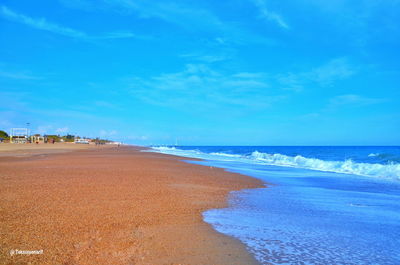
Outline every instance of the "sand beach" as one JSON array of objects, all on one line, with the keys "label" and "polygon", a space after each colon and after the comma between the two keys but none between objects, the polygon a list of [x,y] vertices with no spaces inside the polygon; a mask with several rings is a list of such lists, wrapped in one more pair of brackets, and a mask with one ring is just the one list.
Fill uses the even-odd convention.
[{"label": "sand beach", "polygon": [[[142,148],[130,146],[101,146],[65,144],[21,145],[0,145],[0,248],[0,264],[258,264],[240,241],[216,232],[210,225],[203,222],[202,212],[208,209],[227,206],[227,198],[230,191],[252,188],[263,186],[260,181],[243,175],[230,173],[218,168],[195,165],[182,162],[180,157],[146,152],[141,152]],[[28,255],[21,251],[38,251]]]}]

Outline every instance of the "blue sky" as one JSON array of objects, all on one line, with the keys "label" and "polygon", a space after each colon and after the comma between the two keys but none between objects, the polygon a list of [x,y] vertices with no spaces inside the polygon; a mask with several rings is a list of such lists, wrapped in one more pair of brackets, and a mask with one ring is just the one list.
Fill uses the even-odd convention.
[{"label": "blue sky", "polygon": [[400,27],[400,0],[294,0],[290,1],[264,0],[201,1],[89,0],[33,1],[4,1],[0,2],[0,128],[23,127],[28,121],[33,132],[40,133],[77,134],[92,137],[98,136],[136,144],[174,144],[176,137],[181,145],[400,145]]}]

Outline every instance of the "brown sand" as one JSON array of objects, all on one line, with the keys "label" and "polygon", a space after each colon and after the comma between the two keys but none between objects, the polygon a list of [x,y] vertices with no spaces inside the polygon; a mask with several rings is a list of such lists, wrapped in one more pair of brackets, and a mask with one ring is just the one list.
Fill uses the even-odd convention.
[{"label": "brown sand", "polygon": [[0,157],[7,156],[16,156],[20,157],[25,156],[39,155],[59,153],[63,153],[72,151],[77,150],[97,148],[102,147],[102,148],[114,146],[115,145],[107,145],[97,146],[93,144],[86,144],[64,143],[56,143],[52,144],[48,143],[44,144],[45,143],[37,144],[20,144],[4,143],[0,143]]},{"label": "brown sand", "polygon": [[[207,224],[202,221],[201,212],[211,208],[225,207],[229,191],[262,186],[258,180],[237,174],[228,173],[220,169],[183,163],[179,157],[143,152],[139,152],[139,148],[129,147],[95,148],[88,149],[65,153],[51,154],[42,151],[42,155],[18,157],[0,156],[0,264],[256,264],[254,259],[239,241],[216,232]],[[12,249],[25,250],[44,250],[42,255],[9,255]]]}]

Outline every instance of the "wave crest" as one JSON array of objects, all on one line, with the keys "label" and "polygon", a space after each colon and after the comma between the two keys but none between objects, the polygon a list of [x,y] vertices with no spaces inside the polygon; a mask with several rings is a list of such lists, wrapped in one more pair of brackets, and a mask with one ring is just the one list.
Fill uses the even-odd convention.
[{"label": "wave crest", "polygon": [[400,180],[400,163],[379,164],[375,163],[361,163],[355,162],[349,159],[344,161],[328,161],[315,158],[308,158],[300,155],[294,156],[290,156],[278,153],[272,154],[255,151],[248,155],[232,154],[217,152],[205,153],[198,150],[184,150],[173,147],[153,147],[154,151],[167,154],[211,160],[230,161],[234,161],[248,163],[252,163],[299,168],[322,171],[358,175],[365,176],[390,178]]},{"label": "wave crest", "polygon": [[369,176],[386,177],[400,179],[400,164],[389,164],[385,165],[381,164],[357,163],[349,159],[344,161],[329,161],[313,158],[307,158],[300,155],[293,157],[280,154],[271,154],[255,151],[250,155],[256,160],[272,165],[285,166],[332,172],[341,173]]}]

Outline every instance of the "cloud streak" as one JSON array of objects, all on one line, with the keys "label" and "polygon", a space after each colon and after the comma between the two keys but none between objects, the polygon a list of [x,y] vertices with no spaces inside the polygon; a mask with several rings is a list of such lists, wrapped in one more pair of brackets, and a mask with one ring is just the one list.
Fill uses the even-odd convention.
[{"label": "cloud streak", "polygon": [[281,16],[281,15],[278,14],[269,10],[264,0],[253,0],[253,2],[259,10],[261,18],[262,18],[270,22],[274,22],[275,23],[282,28],[287,29],[291,28],[289,26]]},{"label": "cloud streak", "polygon": [[345,106],[359,107],[371,105],[376,104],[383,103],[387,101],[387,99],[381,98],[375,98],[367,97],[355,94],[344,94],[346,95],[341,95],[331,98],[327,107],[327,109],[334,109],[339,108]]},{"label": "cloud streak", "polygon": [[317,67],[311,69],[311,70],[298,73],[294,73],[290,72],[285,74],[281,74],[276,77],[280,85],[285,89],[289,90],[298,91],[302,90],[304,86],[310,83],[314,83],[324,87],[330,86],[336,81],[345,79],[350,77],[356,73],[356,70],[345,57],[333,59],[324,64]]},{"label": "cloud streak", "polygon": [[69,127],[60,127],[62,128],[58,128],[54,131],[56,131],[56,133],[60,134],[64,134],[68,132],[69,132]]},{"label": "cloud streak", "polygon": [[144,1],[140,0],[136,1],[128,0],[116,0],[112,1],[109,1],[128,9],[134,10],[143,18],[152,18],[150,17],[158,18],[189,29],[201,29],[205,27],[210,27],[217,28],[223,27],[223,23],[214,15],[206,10],[199,8],[194,8],[181,5],[176,3],[160,1]]},{"label": "cloud streak", "polygon": [[33,18],[16,12],[12,10],[5,6],[0,6],[0,16],[7,20],[23,24],[36,29],[50,32],[56,34],[61,35],[72,38],[84,40],[109,39],[114,39],[129,38],[136,37],[136,35],[130,32],[126,31],[120,31],[105,33],[101,35],[96,36],[88,34],[82,31],[59,25],[55,23],[48,21],[44,18]]},{"label": "cloud streak", "polygon": [[247,73],[243,74],[239,73],[228,74],[217,71],[204,64],[188,64],[184,70],[180,72],[163,74],[146,79],[137,77],[130,79],[130,93],[145,102],[150,104],[173,107],[178,107],[191,105],[200,109],[215,108],[222,104],[236,108],[261,109],[269,107],[271,104],[282,99],[282,95],[275,95],[269,88],[269,84],[255,74]]},{"label": "cloud streak", "polygon": [[[217,70],[209,65],[200,63],[192,64],[187,64],[184,70],[179,72],[161,74],[148,78],[134,77],[129,80],[130,93],[146,103],[163,106],[183,106],[188,105],[204,107],[205,106],[212,108],[221,104],[227,105],[233,107],[253,109],[262,109],[267,108],[287,97],[285,90],[300,91],[306,86],[316,87],[323,87],[330,86],[339,80],[345,79],[353,75],[355,72],[345,58],[335,58],[318,67],[312,68],[308,71],[297,73],[273,74],[262,72],[227,72]],[[356,99],[350,97],[346,100]]]},{"label": "cloud streak", "polygon": [[242,44],[251,42],[256,43],[275,44],[275,40],[257,34],[235,23],[231,23],[223,20],[214,13],[207,9],[200,6],[186,5],[179,2],[164,1],[126,0],[107,0],[97,1],[81,0],[76,2],[69,2],[63,1],[66,6],[83,9],[89,11],[99,9],[116,12],[124,15],[133,14],[142,19],[156,19],[176,26],[184,30],[189,33],[196,33],[196,35],[205,34],[211,34],[214,36],[210,38],[214,44],[225,45],[233,43],[238,44]]}]

